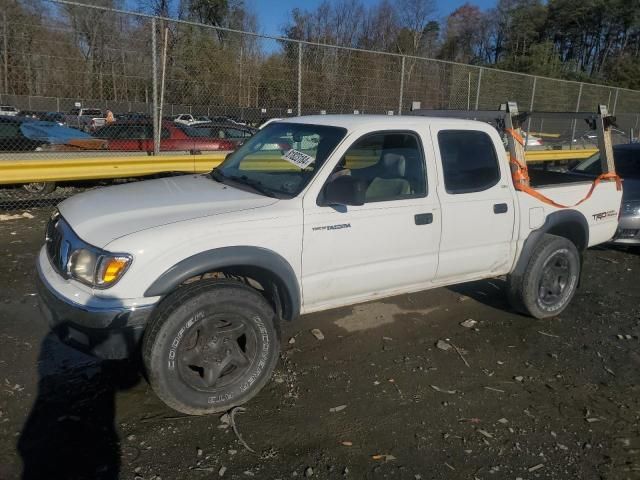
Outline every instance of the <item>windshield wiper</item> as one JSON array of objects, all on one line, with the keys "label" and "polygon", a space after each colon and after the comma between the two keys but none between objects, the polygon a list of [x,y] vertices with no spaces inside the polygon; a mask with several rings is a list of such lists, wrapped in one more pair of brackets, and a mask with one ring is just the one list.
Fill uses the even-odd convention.
[{"label": "windshield wiper", "polygon": [[209,174],[212,179],[220,183],[226,184],[230,181],[234,183],[248,187],[256,192],[272,198],[278,198],[272,190],[264,186],[259,180],[251,179],[245,175],[239,176],[227,176],[217,169],[213,169]]},{"label": "windshield wiper", "polygon": [[277,198],[276,194],[270,189],[264,186],[261,181],[249,178],[245,175],[240,176],[234,176],[224,177],[243,185],[245,185],[249,187],[257,192],[272,198]]},{"label": "windshield wiper", "polygon": [[210,177],[214,180],[220,183],[224,183],[224,179],[227,178],[222,172],[217,169],[213,169],[209,174]]}]

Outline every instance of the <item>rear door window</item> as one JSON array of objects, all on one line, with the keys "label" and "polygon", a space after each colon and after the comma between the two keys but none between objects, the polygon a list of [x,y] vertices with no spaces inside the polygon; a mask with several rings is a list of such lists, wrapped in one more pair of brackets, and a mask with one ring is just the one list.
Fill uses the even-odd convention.
[{"label": "rear door window", "polygon": [[500,179],[500,170],[497,156],[493,142],[487,133],[474,130],[443,130],[438,133],[438,140],[444,175],[444,182],[447,193],[452,194],[460,194],[484,191],[496,185]]}]

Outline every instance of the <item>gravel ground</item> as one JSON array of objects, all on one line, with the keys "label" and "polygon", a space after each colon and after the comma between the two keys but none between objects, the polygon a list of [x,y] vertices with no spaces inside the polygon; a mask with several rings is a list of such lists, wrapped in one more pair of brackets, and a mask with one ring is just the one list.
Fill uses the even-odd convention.
[{"label": "gravel ground", "polygon": [[[35,217],[0,221],[0,247],[3,258],[0,281],[0,479],[150,479],[277,478],[518,479],[640,479],[640,254],[606,247],[586,252],[585,272],[579,293],[567,311],[554,320],[538,321],[513,313],[506,304],[503,281],[495,280],[407,295],[303,317],[283,327],[283,353],[272,382],[234,418],[236,433],[225,416],[186,417],[163,406],[131,363],[101,363],[67,348],[50,335],[38,311],[34,283],[34,258],[41,244],[48,209],[29,211]],[[310,331],[316,327],[325,334],[320,341]]]}]

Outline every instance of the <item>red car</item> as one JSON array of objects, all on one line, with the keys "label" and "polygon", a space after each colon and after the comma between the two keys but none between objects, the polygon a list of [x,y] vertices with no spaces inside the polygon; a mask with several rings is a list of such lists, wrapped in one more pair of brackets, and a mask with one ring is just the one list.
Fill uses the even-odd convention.
[{"label": "red car", "polygon": [[[108,140],[107,150],[120,151],[153,151],[153,127],[151,122],[128,122],[116,122],[97,129],[93,135],[98,138]],[[190,152],[205,151],[234,150],[237,146],[231,141],[217,138],[197,137],[190,136],[179,126],[171,122],[165,121],[162,125],[160,151],[186,151]]]}]

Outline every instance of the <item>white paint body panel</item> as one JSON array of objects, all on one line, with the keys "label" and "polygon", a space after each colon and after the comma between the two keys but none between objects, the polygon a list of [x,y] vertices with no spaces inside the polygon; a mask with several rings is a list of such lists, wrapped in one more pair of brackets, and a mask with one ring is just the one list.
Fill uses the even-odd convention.
[{"label": "white paint body panel", "polygon": [[[513,238],[517,233],[514,228],[519,212],[515,204],[515,192],[507,162],[499,162],[501,178],[496,185],[484,191],[459,194],[451,194],[446,191],[440,162],[436,162],[438,173],[438,193],[441,203],[443,223],[437,275],[437,281],[455,280],[467,275],[480,275],[497,276],[509,272],[513,264],[515,253]],[[446,119],[431,126],[431,137],[434,156],[439,159],[440,153],[437,138],[439,132],[445,130],[479,130],[487,133],[493,142],[499,159],[502,152],[501,140],[495,129],[488,124],[472,122],[461,125],[457,122]],[[500,214],[493,212],[496,204],[507,204],[507,212]]]},{"label": "white paint body panel", "polygon": [[[500,275],[511,271],[530,232],[551,213],[558,210],[513,189],[506,157],[500,157],[502,179],[495,187],[483,192],[461,195],[448,195],[444,192],[438,149],[433,134],[443,128],[482,130],[490,135],[499,154],[504,150],[499,135],[489,126],[480,122],[422,117],[325,115],[287,119],[283,121],[339,126],[347,130],[346,136],[303,192],[291,200],[278,200],[222,185],[204,176],[186,176],[139,182],[98,190],[73,197],[60,205],[60,211],[77,234],[86,241],[109,251],[131,253],[133,264],[117,284],[107,290],[92,290],[74,281],[63,280],[50,268],[42,267],[50,285],[62,296],[73,297],[82,304],[91,304],[92,298],[111,299],[127,306],[158,299],[144,297],[144,292],[163,273],[182,260],[204,251],[233,246],[253,246],[268,249],[280,255],[290,264],[298,279],[302,301],[302,313],[332,308],[387,296]],[[316,200],[330,172],[349,146],[364,134],[385,130],[415,131],[419,136],[425,152],[428,192],[427,197],[368,204],[341,209],[317,206]],[[590,228],[589,247],[609,240],[615,232],[621,196],[613,183],[602,183],[588,201],[575,208],[586,217]],[[574,203],[585,195],[589,185],[573,184],[544,189],[544,193],[559,202]],[[433,213],[433,223],[419,226],[414,223],[414,214]],[[508,203],[508,215],[493,215],[493,203]],[[313,228],[350,223],[350,228],[313,230]],[[596,220],[595,214],[614,210],[617,215]],[[48,259],[41,252],[40,265]]]}]

